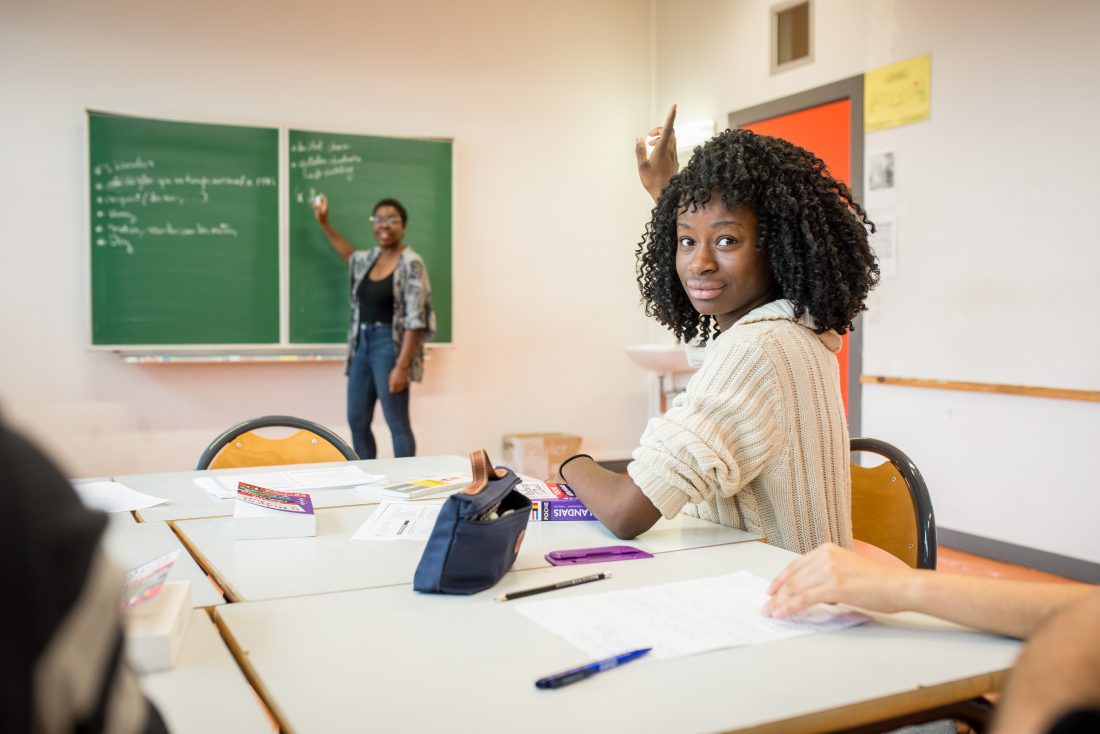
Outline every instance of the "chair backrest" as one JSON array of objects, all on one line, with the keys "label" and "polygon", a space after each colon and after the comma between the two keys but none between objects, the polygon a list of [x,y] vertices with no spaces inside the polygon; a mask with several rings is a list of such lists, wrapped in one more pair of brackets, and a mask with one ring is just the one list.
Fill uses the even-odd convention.
[{"label": "chair backrest", "polygon": [[[336,434],[314,422],[290,416],[264,416],[243,422],[230,428],[217,437],[203,452],[196,464],[196,470],[340,461],[345,460],[353,461],[359,458],[351,447]],[[281,427],[297,429],[293,434],[279,438],[267,438],[254,432],[266,427]]]},{"label": "chair backrest", "polygon": [[937,548],[935,520],[927,487],[917,467],[902,451],[887,443],[871,438],[852,438],[850,451],[874,453],[885,458],[885,462],[873,467],[861,466],[853,461],[851,465],[853,536],[857,539],[886,550],[914,568],[931,569],[936,568]]}]

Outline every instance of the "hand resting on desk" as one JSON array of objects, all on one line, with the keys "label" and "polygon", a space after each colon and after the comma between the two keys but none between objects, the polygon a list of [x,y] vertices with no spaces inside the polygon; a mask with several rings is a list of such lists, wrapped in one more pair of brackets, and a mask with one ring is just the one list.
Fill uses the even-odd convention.
[{"label": "hand resting on desk", "polygon": [[1093,587],[1084,584],[1032,582],[964,576],[942,572],[893,567],[861,556],[832,544],[825,544],[790,563],[773,581],[768,591],[772,597],[763,610],[766,615],[780,618],[793,615],[817,603],[842,603],[877,612],[917,611],[978,629],[1019,638],[1027,638],[1049,617],[1089,592]]}]

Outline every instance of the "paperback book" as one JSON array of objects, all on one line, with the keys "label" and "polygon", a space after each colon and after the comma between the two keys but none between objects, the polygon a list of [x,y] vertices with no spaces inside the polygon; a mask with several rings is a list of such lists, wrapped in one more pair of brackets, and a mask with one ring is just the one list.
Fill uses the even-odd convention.
[{"label": "paperback book", "polygon": [[532,501],[530,521],[576,521],[597,519],[575,494],[568,484],[547,482],[522,482],[515,487]]},{"label": "paperback book", "polygon": [[237,499],[234,511],[234,535],[236,539],[284,538],[292,537],[310,537],[316,535],[316,525],[313,505],[309,494],[267,489],[242,482],[238,486]]},{"label": "paperback book", "polygon": [[455,475],[453,476],[435,476],[412,480],[400,480],[387,483],[362,485],[356,488],[380,497],[391,500],[411,499],[452,493],[469,485],[472,480],[470,476]]}]

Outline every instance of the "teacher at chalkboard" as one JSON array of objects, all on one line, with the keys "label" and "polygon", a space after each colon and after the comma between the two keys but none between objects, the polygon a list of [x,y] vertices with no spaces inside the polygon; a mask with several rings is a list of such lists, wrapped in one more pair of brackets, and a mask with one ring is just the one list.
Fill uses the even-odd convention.
[{"label": "teacher at chalkboard", "polygon": [[409,382],[421,380],[423,371],[423,343],[435,335],[435,317],[431,303],[429,277],[422,258],[403,242],[408,217],[405,207],[395,199],[383,199],[375,205],[371,219],[376,246],[366,250],[356,250],[329,222],[329,204],[326,197],[319,195],[313,204],[315,217],[335,250],[349,265],[351,317],[348,342],[348,397],[347,411],[355,452],[363,459],[377,458],[377,447],[371,429],[375,405],[379,400],[392,437],[395,457],[414,456],[416,447],[409,416]]}]

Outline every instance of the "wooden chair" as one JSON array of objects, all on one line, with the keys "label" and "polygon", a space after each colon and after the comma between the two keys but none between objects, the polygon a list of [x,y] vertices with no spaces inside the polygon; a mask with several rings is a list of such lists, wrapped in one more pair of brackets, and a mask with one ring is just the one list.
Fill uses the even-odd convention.
[{"label": "wooden chair", "polygon": [[[196,470],[340,461],[353,461],[359,458],[351,447],[333,432],[311,421],[289,416],[265,416],[241,422],[219,435],[203,452],[196,464]],[[286,437],[268,438],[257,434],[257,430],[273,427],[298,429]]]},{"label": "wooden chair", "polygon": [[886,461],[874,467],[865,467],[851,462],[853,537],[887,551],[913,568],[935,569],[937,558],[936,525],[927,487],[917,467],[903,452],[888,443],[870,438],[852,438],[851,453],[868,452],[884,457]]}]

